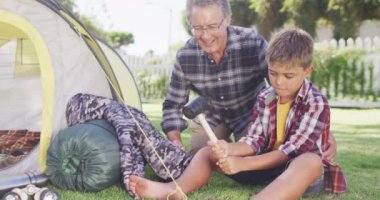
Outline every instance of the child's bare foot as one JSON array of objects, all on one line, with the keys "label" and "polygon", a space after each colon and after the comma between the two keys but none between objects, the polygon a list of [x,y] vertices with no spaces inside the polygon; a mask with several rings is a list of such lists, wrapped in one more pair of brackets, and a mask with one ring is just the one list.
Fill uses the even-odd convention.
[{"label": "child's bare foot", "polygon": [[[184,197],[178,192],[179,191],[175,192],[175,186],[173,184],[169,183],[162,183],[149,180],[142,177],[141,177],[133,175],[130,178],[130,182],[129,184],[130,188],[138,197],[147,198],[162,199],[166,199],[170,196],[170,199],[181,199]],[[176,193],[172,194],[174,192]]]}]

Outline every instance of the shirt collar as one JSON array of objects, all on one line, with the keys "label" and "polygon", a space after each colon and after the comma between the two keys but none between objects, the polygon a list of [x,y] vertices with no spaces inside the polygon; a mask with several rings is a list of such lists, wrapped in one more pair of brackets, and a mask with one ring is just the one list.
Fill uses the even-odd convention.
[{"label": "shirt collar", "polygon": [[296,98],[295,99],[295,103],[298,103],[303,101],[306,97],[308,92],[311,85],[311,84],[306,78],[303,82],[301,87],[298,93]]},{"label": "shirt collar", "polygon": [[[311,87],[311,83],[306,79],[305,79],[302,84],[294,101],[294,103],[298,103],[303,101],[306,97],[310,87]],[[265,98],[265,104],[268,105],[276,99],[277,99],[277,95],[275,91],[271,86]]]}]

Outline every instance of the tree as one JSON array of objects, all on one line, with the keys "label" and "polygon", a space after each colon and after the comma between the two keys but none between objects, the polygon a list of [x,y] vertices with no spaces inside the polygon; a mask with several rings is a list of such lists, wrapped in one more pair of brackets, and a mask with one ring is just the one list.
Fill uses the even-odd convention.
[{"label": "tree", "polygon": [[362,21],[370,19],[380,19],[380,0],[291,0],[231,0],[232,14],[233,24],[247,27],[256,26],[258,30],[265,38],[269,39],[272,32],[278,28],[289,25],[294,25],[303,28],[313,36],[316,34],[316,27],[320,21],[324,21],[333,26],[334,38],[342,38],[355,37]]},{"label": "tree", "polygon": [[77,18],[80,19],[81,22],[86,28],[88,30],[93,34],[101,38],[105,38],[106,36],[106,32],[98,25],[92,20],[89,17],[82,15],[81,16],[79,12],[76,12],[76,7],[75,0],[58,0],[61,4]]},{"label": "tree", "polygon": [[60,3],[76,17],[79,18],[82,23],[91,34],[96,35],[96,36],[105,40],[113,46],[113,47],[118,48],[123,45],[126,45],[134,43],[134,37],[132,33],[126,32],[108,32],[106,31],[100,26],[95,22],[88,17],[79,13],[75,11],[76,7],[75,0],[58,0]]},{"label": "tree", "polygon": [[88,31],[94,35],[95,35],[100,38],[106,39],[107,37],[107,33],[96,23],[88,17],[83,15],[79,15],[78,17],[82,23],[86,28]]},{"label": "tree", "polygon": [[75,0],[58,0],[64,7],[70,11],[76,16],[78,17],[78,13],[74,12],[74,7],[75,9],[76,5],[74,1]]},{"label": "tree", "polygon": [[123,45],[128,45],[134,43],[134,39],[133,34],[126,32],[110,32],[108,33],[107,34],[107,39],[114,48],[118,48]]},{"label": "tree", "polygon": [[350,37],[356,37],[362,21],[369,19],[380,19],[380,0],[360,0],[362,1],[353,0],[284,0],[281,11],[282,12],[286,13],[286,24],[294,24],[308,31],[311,35],[315,36],[315,30],[318,21],[322,19],[333,25],[334,38],[338,39],[342,38],[346,39]]},{"label": "tree", "polygon": [[282,5],[281,12],[286,13],[287,17],[287,24],[295,25],[302,28],[314,37],[315,37],[316,33],[316,29],[318,21],[326,16],[325,12],[327,7],[327,1],[325,0],[284,0]]},{"label": "tree", "polygon": [[260,19],[256,21],[259,31],[264,37],[269,38],[270,32],[282,26],[291,24],[303,28],[314,37],[318,21],[322,19],[333,25],[334,38],[338,39],[343,38],[356,37],[361,23],[363,20],[372,19],[380,19],[380,0],[363,0],[359,1],[355,0],[285,0],[281,1],[277,0],[271,0],[267,1],[263,0],[251,0],[251,11],[257,13]]},{"label": "tree", "polygon": [[258,17],[256,12],[252,12],[250,9],[250,1],[248,0],[232,0],[230,1],[232,12],[232,24],[244,27],[250,27],[257,21]]},{"label": "tree", "polygon": [[329,0],[327,8],[327,17],[334,27],[334,38],[346,38],[353,37],[357,36],[358,30],[362,21],[369,19],[380,19],[380,0],[363,0],[359,1],[353,0]]},{"label": "tree", "polygon": [[272,31],[283,26],[283,25],[286,21],[287,17],[286,13],[281,12],[282,4],[283,0],[252,0],[250,5],[250,9],[257,14],[258,19],[256,21],[256,25],[259,32],[267,39],[269,39]]}]

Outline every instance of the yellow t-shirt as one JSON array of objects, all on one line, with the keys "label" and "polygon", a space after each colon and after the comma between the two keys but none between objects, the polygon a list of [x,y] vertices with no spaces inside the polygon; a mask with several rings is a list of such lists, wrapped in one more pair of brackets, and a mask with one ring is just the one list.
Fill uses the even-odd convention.
[{"label": "yellow t-shirt", "polygon": [[293,102],[293,100],[283,104],[280,103],[280,96],[277,102],[276,126],[277,130],[276,135],[277,133],[276,142],[274,148],[274,150],[277,150],[280,145],[283,144],[285,137],[285,133],[286,121],[291,107]]}]

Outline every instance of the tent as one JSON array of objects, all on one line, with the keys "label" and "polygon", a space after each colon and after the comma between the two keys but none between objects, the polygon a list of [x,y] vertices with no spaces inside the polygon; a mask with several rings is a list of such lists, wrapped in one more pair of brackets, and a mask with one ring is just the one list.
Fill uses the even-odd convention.
[{"label": "tent", "polygon": [[65,116],[66,105],[70,97],[80,92],[109,97],[141,109],[140,97],[133,77],[129,69],[117,53],[105,43],[91,35],[79,21],[60,4],[53,0],[0,0],[0,130],[27,130],[40,132],[39,144],[34,148],[20,161],[8,167],[0,169],[0,175],[22,174],[31,171],[43,172],[46,167],[46,155],[51,139],[61,130],[67,127]]}]

